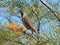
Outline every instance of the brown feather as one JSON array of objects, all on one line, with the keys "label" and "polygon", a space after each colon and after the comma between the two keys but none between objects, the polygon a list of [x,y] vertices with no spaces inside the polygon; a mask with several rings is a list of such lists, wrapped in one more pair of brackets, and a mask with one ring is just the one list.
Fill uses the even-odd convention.
[{"label": "brown feather", "polygon": [[23,23],[27,29],[30,29],[35,32],[38,33],[38,32],[31,19],[28,18],[25,12],[24,13],[22,19],[23,17]]}]

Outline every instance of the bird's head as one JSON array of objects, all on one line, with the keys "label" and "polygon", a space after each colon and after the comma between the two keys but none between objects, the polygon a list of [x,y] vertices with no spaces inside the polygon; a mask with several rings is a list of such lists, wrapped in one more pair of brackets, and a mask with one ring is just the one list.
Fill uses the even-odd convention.
[{"label": "bird's head", "polygon": [[23,17],[23,12],[21,10],[20,12]]},{"label": "bird's head", "polygon": [[21,10],[20,12],[22,16],[25,14],[25,11]]}]

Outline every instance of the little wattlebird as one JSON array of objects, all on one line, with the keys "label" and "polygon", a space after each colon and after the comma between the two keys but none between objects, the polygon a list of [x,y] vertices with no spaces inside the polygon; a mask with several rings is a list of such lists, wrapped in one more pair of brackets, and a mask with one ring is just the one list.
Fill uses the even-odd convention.
[{"label": "little wattlebird", "polygon": [[23,23],[26,28],[31,30],[35,32],[37,35],[38,33],[38,31],[34,25],[31,19],[29,19],[25,11],[20,11],[21,15],[22,15],[22,19]]}]

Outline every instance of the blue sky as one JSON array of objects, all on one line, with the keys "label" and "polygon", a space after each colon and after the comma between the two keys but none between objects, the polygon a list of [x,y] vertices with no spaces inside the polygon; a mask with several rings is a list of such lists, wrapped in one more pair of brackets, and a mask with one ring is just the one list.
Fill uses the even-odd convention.
[{"label": "blue sky", "polygon": [[[9,10],[6,8],[0,8],[0,22],[2,23],[6,23],[7,21],[5,17],[4,16],[10,17],[9,16],[14,14],[10,14]],[[12,16],[11,19],[13,22],[16,21],[16,23],[21,23],[22,25],[22,23],[18,17],[14,16]]]}]

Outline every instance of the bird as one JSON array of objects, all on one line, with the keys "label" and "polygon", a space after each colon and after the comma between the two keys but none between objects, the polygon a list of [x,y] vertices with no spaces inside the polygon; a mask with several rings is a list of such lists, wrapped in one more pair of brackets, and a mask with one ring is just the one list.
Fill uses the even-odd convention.
[{"label": "bird", "polygon": [[22,21],[24,25],[27,29],[29,29],[33,31],[37,34],[38,34],[38,31],[34,25],[33,21],[29,18],[24,10],[23,10],[21,11],[20,12],[22,17]]}]

